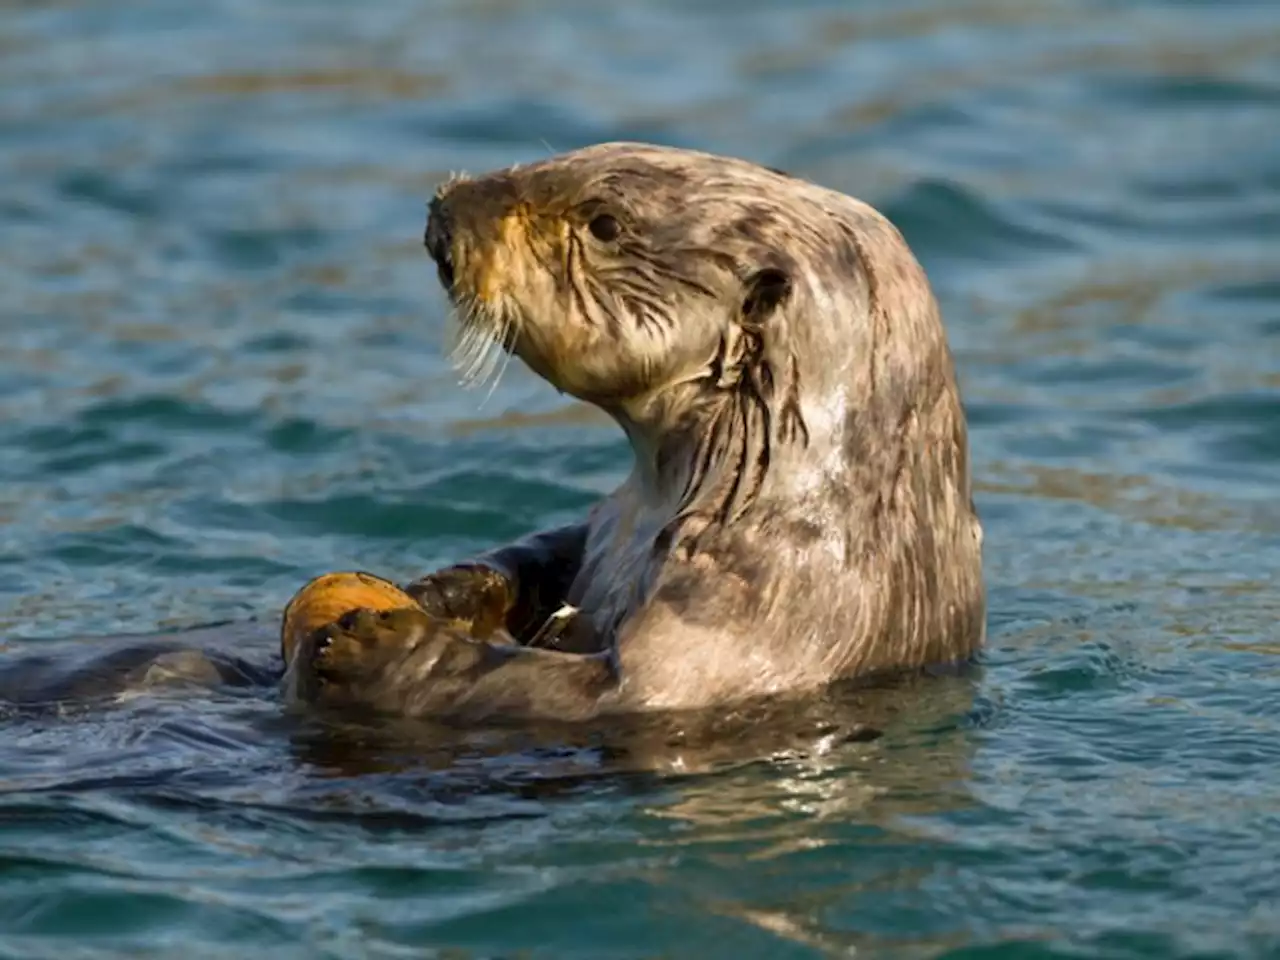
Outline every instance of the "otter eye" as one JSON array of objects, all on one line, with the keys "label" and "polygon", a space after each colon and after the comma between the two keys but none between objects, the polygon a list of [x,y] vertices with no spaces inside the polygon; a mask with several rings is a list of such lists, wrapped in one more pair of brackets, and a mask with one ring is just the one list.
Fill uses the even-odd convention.
[{"label": "otter eye", "polygon": [[593,218],[587,226],[594,238],[603,242],[610,242],[617,239],[621,232],[621,226],[616,218],[608,214],[602,214]]}]

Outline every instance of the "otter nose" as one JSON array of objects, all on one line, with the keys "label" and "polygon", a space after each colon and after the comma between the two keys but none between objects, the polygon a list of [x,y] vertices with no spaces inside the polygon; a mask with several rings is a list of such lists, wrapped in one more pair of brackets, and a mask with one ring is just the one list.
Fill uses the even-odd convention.
[{"label": "otter nose", "polygon": [[429,214],[424,236],[424,244],[429,254],[436,263],[440,280],[446,290],[452,290],[454,279],[454,267],[452,255],[452,224],[448,209],[439,197],[434,197],[429,206]]}]

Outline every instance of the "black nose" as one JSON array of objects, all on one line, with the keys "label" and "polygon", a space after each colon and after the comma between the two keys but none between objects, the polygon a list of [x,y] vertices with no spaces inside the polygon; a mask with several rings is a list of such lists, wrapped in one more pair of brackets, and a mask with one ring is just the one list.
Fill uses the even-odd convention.
[{"label": "black nose", "polygon": [[430,202],[428,219],[424,237],[424,244],[429,254],[437,265],[440,281],[447,290],[452,290],[454,279],[454,266],[452,256],[452,226],[448,211],[440,198],[436,197]]}]

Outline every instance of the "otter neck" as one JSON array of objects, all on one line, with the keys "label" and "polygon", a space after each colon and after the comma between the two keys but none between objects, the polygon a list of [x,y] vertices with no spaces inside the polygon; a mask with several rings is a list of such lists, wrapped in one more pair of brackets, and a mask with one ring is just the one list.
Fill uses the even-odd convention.
[{"label": "otter neck", "polygon": [[693,454],[704,418],[695,414],[685,415],[667,397],[653,396],[609,411],[629,440],[634,459],[632,482],[648,507],[672,516],[681,509],[694,478]]},{"label": "otter neck", "polygon": [[709,393],[705,382],[671,385],[608,410],[630,440],[635,460],[631,484],[662,524],[700,518],[715,525],[730,523],[750,511],[758,502],[786,496],[788,446],[772,435],[775,425],[763,406],[733,389]]}]

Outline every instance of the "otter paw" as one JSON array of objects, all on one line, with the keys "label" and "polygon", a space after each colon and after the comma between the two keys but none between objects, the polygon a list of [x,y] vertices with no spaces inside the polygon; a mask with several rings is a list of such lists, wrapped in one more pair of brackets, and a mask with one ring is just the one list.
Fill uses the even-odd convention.
[{"label": "otter paw", "polygon": [[461,564],[445,568],[423,577],[406,587],[405,591],[427,612],[438,619],[460,625],[474,636],[487,636],[504,626],[507,615],[514,604],[514,591],[508,578],[492,568],[479,564]]},{"label": "otter paw", "polygon": [[339,684],[376,674],[399,659],[417,644],[432,626],[432,620],[425,611],[414,607],[380,611],[358,609],[346,613],[335,622],[321,629],[317,638],[313,658],[313,669],[318,679],[328,684]]}]

